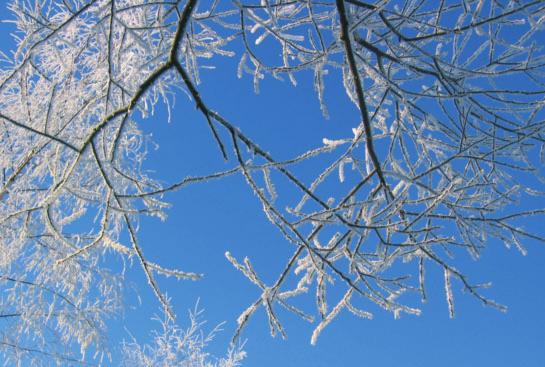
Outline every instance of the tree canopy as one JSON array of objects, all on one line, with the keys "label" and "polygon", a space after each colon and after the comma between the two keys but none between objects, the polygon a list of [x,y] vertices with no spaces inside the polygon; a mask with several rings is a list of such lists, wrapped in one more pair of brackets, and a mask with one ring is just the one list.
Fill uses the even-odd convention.
[{"label": "tree canopy", "polygon": [[[419,305],[410,292],[426,302],[426,269],[431,266],[442,269],[449,316],[456,314],[452,288],[455,283],[484,305],[506,309],[490,298],[457,261],[468,256],[476,261],[489,241],[501,242],[524,253],[527,240],[545,242],[544,234],[524,229],[525,221],[544,214],[542,189],[545,143],[545,5],[542,1],[426,0],[364,2],[357,0],[202,1],[192,0],[10,0],[9,5],[17,48],[3,57],[0,73],[0,163],[2,171],[0,194],[0,323],[0,351],[11,361],[101,361],[108,318],[123,308],[124,272],[108,266],[108,261],[136,261],[167,317],[176,317],[156,277],[199,280],[201,273],[168,268],[149,259],[137,233],[142,216],[166,218],[168,193],[241,174],[268,219],[286,239],[281,245],[291,250],[274,282],[266,282],[250,260],[226,253],[225,258],[259,289],[260,296],[239,315],[235,341],[260,307],[265,308],[272,336],[287,334],[277,310],[286,310],[316,325],[310,339],[312,345],[342,309],[365,319],[378,312],[420,314]],[[252,79],[257,94],[265,78],[296,86],[303,76],[311,75],[316,99],[325,120],[329,117],[327,83],[334,80],[343,85],[345,94],[332,97],[349,99],[358,116],[347,121],[352,131],[343,137],[301,138],[301,150],[273,151],[242,129],[241,124],[200,94],[201,76],[228,57],[238,60],[237,78]],[[153,118],[155,109],[166,108],[170,115],[175,99],[189,98],[198,110],[225,168],[167,183],[145,168],[151,137],[142,130],[141,122]],[[258,122],[260,114],[246,117]],[[530,197],[530,205],[519,205]]]}]

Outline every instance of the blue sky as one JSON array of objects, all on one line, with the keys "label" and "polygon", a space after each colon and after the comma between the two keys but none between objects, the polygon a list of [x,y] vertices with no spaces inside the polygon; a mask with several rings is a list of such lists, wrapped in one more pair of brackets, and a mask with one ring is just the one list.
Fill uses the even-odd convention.
[{"label": "blue sky", "polygon": [[[461,291],[461,284],[454,282],[456,317],[449,320],[441,269],[430,267],[427,278],[430,297],[420,317],[406,316],[394,321],[392,315],[377,311],[373,320],[361,320],[344,313],[325,330],[314,347],[309,344],[313,326],[280,311],[289,339],[271,338],[264,312],[259,310],[243,334],[248,355],[244,365],[265,367],[272,366],[385,366],[545,366],[545,288],[542,283],[545,246],[527,240],[529,255],[525,257],[514,249],[507,250],[502,243],[490,243],[479,262],[461,258],[458,266],[466,269],[475,282],[494,282],[493,287],[485,294],[510,307],[507,313],[484,307],[475,299]],[[218,336],[212,350],[219,355],[234,331],[236,317],[259,296],[258,290],[227,262],[223,254],[228,249],[238,259],[248,256],[258,272],[271,282],[289,255],[289,246],[267,220],[257,199],[239,175],[222,180],[185,189],[167,196],[174,205],[165,224],[155,219],[142,221],[141,239],[148,255],[159,262],[206,274],[199,282],[160,281],[163,289],[167,289],[177,312],[182,313],[199,298],[210,326],[225,320],[224,332]],[[323,119],[308,75],[300,75],[297,88],[266,77],[259,95],[253,94],[251,78],[236,79],[236,60],[223,59],[216,71],[203,71],[202,96],[217,110],[240,124],[242,130],[274,155],[282,158],[320,144],[323,137],[335,138],[349,135],[356,112],[345,96],[338,79],[327,80],[326,98],[331,116],[329,120]],[[161,147],[150,155],[149,167],[168,182],[199,172],[229,166],[220,159],[204,122],[190,102],[180,95],[170,125],[161,114],[142,124]],[[138,319],[142,320],[147,312],[156,312],[157,303],[145,288],[142,292],[145,305],[139,309]],[[134,323],[127,328],[143,336],[148,331]],[[525,227],[536,226],[540,223],[528,223]]]},{"label": "blue sky", "polygon": [[[457,264],[467,272],[475,282],[493,281],[494,285],[485,294],[510,308],[506,314],[484,306],[463,291],[458,281],[453,284],[457,317],[449,319],[444,293],[441,269],[430,267],[428,271],[429,302],[422,306],[423,314],[419,317],[405,315],[399,320],[377,309],[373,320],[361,320],[344,313],[323,332],[316,346],[309,345],[313,326],[282,312],[278,312],[288,334],[288,340],[271,338],[263,310],[257,311],[242,335],[248,355],[244,366],[324,367],[329,366],[417,367],[438,366],[468,367],[473,366],[545,366],[545,291],[544,280],[545,245],[527,241],[528,256],[524,257],[514,249],[508,250],[499,242],[489,243],[479,263],[462,258]],[[142,247],[149,259],[165,266],[206,274],[203,280],[195,282],[159,278],[159,284],[170,296],[181,325],[187,322],[186,313],[199,299],[209,326],[225,321],[224,331],[218,335],[210,350],[214,355],[222,355],[235,329],[237,316],[259,296],[259,291],[228,263],[223,254],[228,250],[238,259],[248,256],[263,279],[272,283],[290,254],[291,247],[267,220],[258,201],[242,177],[238,175],[198,186],[192,186],[167,195],[166,199],[173,204],[166,223],[154,218],[142,218],[139,234]],[[299,74],[297,88],[268,77],[262,82],[260,95],[253,94],[251,77],[236,78],[237,60],[224,58],[213,62],[219,67],[215,70],[203,70],[200,88],[204,100],[240,127],[242,131],[280,160],[321,145],[324,137],[332,139],[350,135],[358,114],[356,109],[348,100],[337,75],[326,78],[326,98],[331,118],[324,121],[312,85],[312,74]],[[203,118],[183,93],[179,93],[170,124],[162,108],[156,115],[141,122],[142,129],[151,134],[159,149],[151,150],[147,166],[153,176],[169,184],[184,177],[231,167],[235,161],[223,162]],[[133,292],[127,292],[127,307],[122,322],[114,322],[111,336],[113,343],[128,337],[120,323],[141,342],[145,342],[154,323],[149,318],[159,312],[159,304],[147,287],[143,276],[136,265],[127,275],[127,281],[137,288],[142,300],[140,305]],[[2,48],[7,49],[9,42],[7,33],[2,33]],[[540,223],[526,223],[526,228],[539,229]]]}]

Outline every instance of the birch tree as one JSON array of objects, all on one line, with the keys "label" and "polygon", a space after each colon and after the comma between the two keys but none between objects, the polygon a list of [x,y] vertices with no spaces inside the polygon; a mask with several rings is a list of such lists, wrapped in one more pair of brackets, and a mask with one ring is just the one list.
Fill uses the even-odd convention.
[{"label": "birch tree", "polygon": [[[101,363],[104,357],[106,320],[122,308],[123,273],[105,268],[104,259],[134,260],[168,317],[176,317],[156,277],[197,280],[201,274],[163,267],[147,258],[145,246],[139,242],[138,223],[143,215],[164,218],[168,204],[163,196],[189,186],[241,174],[268,218],[286,239],[282,245],[293,251],[274,282],[266,283],[248,259],[226,253],[227,260],[260,290],[260,296],[239,315],[235,341],[258,308],[265,308],[272,336],[287,334],[278,310],[292,312],[315,325],[311,344],[341,311],[368,319],[378,312],[420,314],[419,304],[405,301],[404,293],[415,293],[426,301],[426,268],[441,268],[450,317],[456,313],[452,287],[461,288],[482,304],[503,310],[504,306],[488,298],[465,270],[457,265],[457,259],[468,256],[476,260],[489,241],[501,242],[524,253],[527,240],[545,242],[543,235],[523,229],[525,219],[543,214],[543,193],[545,73],[545,5],[542,1],[428,0],[393,1],[241,0],[10,0],[9,5],[17,49],[3,55],[0,77],[0,164],[2,172],[0,194],[0,349],[9,363],[75,363],[80,360]],[[325,119],[328,115],[326,79],[340,82],[358,114],[351,133],[341,140],[326,137],[285,161],[240,129],[240,124],[200,95],[201,75],[208,72],[202,65],[218,64],[227,58],[238,59],[238,78],[252,79],[256,93],[265,77],[295,85],[302,74],[313,74],[315,94]],[[192,99],[227,169],[201,176],[179,177],[179,181],[166,186],[144,169],[149,139],[138,124],[162,105],[170,110],[174,97]],[[322,168],[312,180],[301,179],[297,168],[306,161]],[[536,197],[533,209],[523,209],[517,204],[526,197]],[[293,297],[308,299],[305,309],[294,306]]]},{"label": "birch tree", "polygon": [[155,330],[153,334],[153,343],[142,345],[136,341],[123,344],[122,355],[123,355],[122,366],[131,367],[145,367],[149,366],[166,367],[176,366],[185,367],[238,367],[245,356],[245,352],[240,347],[236,349],[231,348],[225,357],[216,360],[205,351],[207,346],[214,338],[217,332],[221,331],[221,324],[207,333],[203,333],[204,322],[200,320],[203,311],[196,308],[189,313],[190,326],[183,330],[176,325],[171,318],[156,319],[161,325],[160,330]]}]

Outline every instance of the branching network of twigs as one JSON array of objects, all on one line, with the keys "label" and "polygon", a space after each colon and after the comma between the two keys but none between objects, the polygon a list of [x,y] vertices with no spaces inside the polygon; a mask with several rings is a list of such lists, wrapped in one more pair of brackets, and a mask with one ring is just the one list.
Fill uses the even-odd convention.
[{"label": "branching network of twigs", "polygon": [[[476,259],[491,237],[524,252],[523,240],[545,241],[544,237],[520,226],[527,218],[544,214],[543,207],[517,207],[521,196],[543,197],[540,165],[544,163],[545,45],[545,5],[544,1],[424,0],[366,2],[357,0],[202,1],[118,0],[11,0],[18,49],[4,58],[0,76],[0,169],[0,285],[6,292],[0,296],[0,321],[10,326],[0,330],[0,349],[13,358],[81,360],[67,345],[76,342],[83,354],[89,348],[100,356],[105,316],[119,309],[122,274],[111,273],[101,266],[102,255],[113,253],[137,259],[150,287],[170,317],[175,316],[154,277],[160,275],[196,280],[201,275],[165,268],[148,260],[136,234],[140,215],[164,216],[163,195],[196,184],[241,173],[271,221],[294,250],[274,284],[265,284],[247,258],[241,262],[227,252],[226,258],[260,289],[261,295],[240,315],[235,339],[260,305],[266,310],[272,335],[286,333],[276,312],[279,307],[317,324],[310,342],[315,343],[321,331],[343,310],[368,319],[377,307],[395,314],[420,314],[418,307],[404,303],[402,294],[415,291],[426,301],[425,268],[431,265],[443,269],[448,311],[454,316],[453,281],[484,304],[504,309],[489,298],[455,263],[464,250]],[[283,162],[239,129],[238,125],[199,94],[201,59],[221,61],[221,57],[239,58],[238,77],[252,76],[256,92],[262,79],[269,76],[295,84],[298,73],[311,73],[323,114],[327,117],[325,80],[340,79],[359,114],[351,136],[339,140],[324,138],[314,149]],[[170,186],[162,186],[142,170],[149,139],[138,128],[136,113],[148,118],[158,103],[170,104],[178,89],[184,89],[195,103],[229,169],[204,176],[185,177]],[[297,165],[310,159],[324,166],[311,183],[298,177]],[[310,293],[316,302],[302,310],[290,303],[290,298]],[[276,204],[279,195],[294,202],[288,209]],[[326,294],[331,287],[344,294],[339,300]],[[277,50],[277,60],[262,49]],[[275,181],[283,181],[282,190],[275,188]],[[130,243],[119,240],[125,232]]]}]

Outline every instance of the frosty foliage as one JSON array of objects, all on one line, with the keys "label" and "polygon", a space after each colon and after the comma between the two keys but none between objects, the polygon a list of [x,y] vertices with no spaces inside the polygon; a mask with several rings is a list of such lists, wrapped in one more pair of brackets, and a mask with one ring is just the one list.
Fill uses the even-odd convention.
[{"label": "frosty foliage", "polygon": [[173,366],[182,367],[236,367],[241,365],[241,361],[245,358],[245,353],[242,348],[230,349],[225,357],[218,359],[208,354],[205,349],[214,338],[215,334],[220,331],[219,326],[206,334],[202,331],[204,322],[198,320],[203,312],[196,309],[189,314],[190,325],[186,330],[179,327],[167,316],[157,320],[162,327],[158,330],[153,331],[152,343],[143,345],[134,340],[130,343],[124,342],[122,349],[122,367],[169,367]]},{"label": "frosty foliage", "polygon": [[[0,350],[8,364],[33,364],[91,360],[100,363],[108,353],[103,340],[106,318],[120,309],[123,272],[110,271],[103,265],[106,258],[135,259],[167,315],[174,315],[154,278],[159,275],[198,280],[199,274],[164,268],[148,260],[137,238],[138,219],[145,214],[165,218],[163,194],[189,185],[241,173],[271,222],[278,228],[294,252],[273,284],[266,284],[247,258],[241,263],[228,253],[228,260],[263,292],[240,316],[237,336],[259,306],[266,310],[272,334],[286,335],[278,310],[283,309],[317,324],[312,340],[342,311],[369,319],[380,308],[398,317],[402,313],[419,314],[418,305],[408,304],[403,293],[413,292],[426,299],[424,274],[428,265],[443,269],[449,312],[454,315],[453,292],[460,287],[484,304],[502,308],[481,293],[482,285],[473,283],[455,261],[466,251],[476,260],[489,238],[517,248],[524,254],[524,239],[545,240],[540,234],[525,231],[520,220],[545,213],[542,207],[526,211],[517,210],[517,200],[526,195],[542,197],[540,167],[545,159],[543,107],[545,103],[544,48],[545,5],[542,1],[424,0],[395,1],[235,0],[13,0],[9,1],[18,49],[3,58],[0,73],[0,313]],[[325,77],[339,80],[361,115],[345,139],[315,141],[316,148],[280,162],[213,107],[214,101],[203,100],[198,89],[203,58],[208,65],[221,62],[221,57],[237,57],[239,78],[251,77],[258,93],[261,80],[270,76],[296,85],[299,73],[311,71],[323,114],[327,116]],[[199,177],[187,177],[165,187],[141,169],[151,140],[140,131],[135,116],[149,117],[159,102],[170,106],[180,88],[193,99],[230,169]],[[297,164],[311,159],[323,168],[312,180],[298,178]],[[177,340],[184,335],[167,320],[163,338]],[[142,348],[134,357],[162,352],[161,337],[155,346]],[[314,297],[303,310],[290,303],[292,297]]]}]

